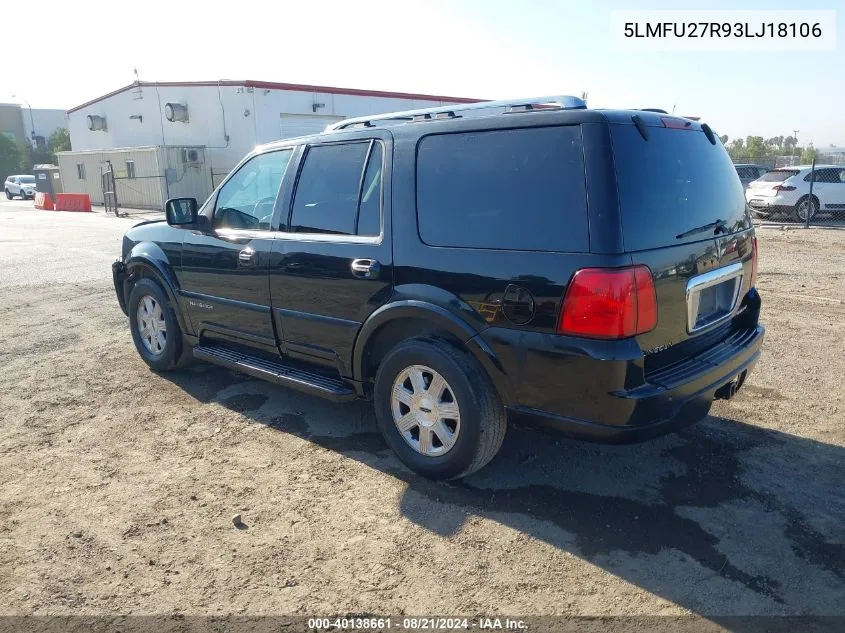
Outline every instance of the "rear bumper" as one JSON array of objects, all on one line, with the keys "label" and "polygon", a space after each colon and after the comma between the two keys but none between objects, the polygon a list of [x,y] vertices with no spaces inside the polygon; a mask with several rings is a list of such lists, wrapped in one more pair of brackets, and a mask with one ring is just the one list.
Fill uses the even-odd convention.
[{"label": "rear bumper", "polygon": [[571,437],[604,443],[631,443],[645,440],[683,428],[706,417],[714,399],[732,397],[742,386],[759,357],[765,329],[758,325],[755,329],[741,333],[702,354],[648,377],[649,382],[633,390],[622,390],[604,395],[611,401],[618,400],[620,413],[629,411],[628,417],[616,425],[601,424],[582,419],[572,418],[546,411],[519,406],[510,408],[511,419],[525,423],[549,426]]},{"label": "rear bumper", "polygon": [[126,273],[125,266],[122,261],[119,260],[112,263],[113,282],[119,305],[124,314],[127,314],[125,291],[125,285]]},{"label": "rear bumper", "polygon": [[[713,399],[731,397],[742,385],[759,357],[766,329],[756,324],[750,327],[739,329],[718,344],[696,355],[650,373],[643,374],[640,351],[639,358],[620,358],[630,351],[623,348],[615,354],[606,353],[573,356],[565,352],[554,358],[552,350],[546,348],[544,370],[546,381],[541,390],[534,383],[541,377],[535,376],[531,385],[525,385],[526,371],[522,372],[523,382],[518,387],[519,401],[508,405],[509,417],[515,421],[552,427],[571,437],[605,443],[625,443],[641,441],[682,428],[707,416]],[[532,351],[528,350],[527,364],[531,363]],[[553,371],[554,385],[548,377]]]}]

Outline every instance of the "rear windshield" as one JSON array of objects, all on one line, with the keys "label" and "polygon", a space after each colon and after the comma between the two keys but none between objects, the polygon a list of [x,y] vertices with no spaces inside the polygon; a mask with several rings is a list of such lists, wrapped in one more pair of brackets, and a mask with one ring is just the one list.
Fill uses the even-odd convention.
[{"label": "rear windshield", "polygon": [[645,141],[633,125],[611,125],[625,248],[629,251],[643,250],[712,238],[714,231],[702,228],[720,219],[731,233],[750,227],[750,220],[746,214],[743,186],[727,153],[721,143],[711,144],[703,132],[652,127],[648,129],[649,140]]},{"label": "rear windshield", "polygon": [[20,179],[21,182],[27,184],[31,184],[35,183],[35,179],[34,176],[21,176]]},{"label": "rear windshield", "polygon": [[774,170],[768,172],[758,179],[762,181],[775,182],[782,182],[788,178],[797,175],[799,171],[793,170]]}]

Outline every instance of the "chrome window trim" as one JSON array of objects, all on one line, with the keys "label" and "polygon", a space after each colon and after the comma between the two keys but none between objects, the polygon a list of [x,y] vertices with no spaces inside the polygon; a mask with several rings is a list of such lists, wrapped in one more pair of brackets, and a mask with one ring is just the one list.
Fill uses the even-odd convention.
[{"label": "chrome window trim", "polygon": [[231,240],[274,239],[303,242],[342,243],[365,244],[381,244],[383,240],[383,232],[377,236],[366,236],[311,233],[295,233],[273,230],[234,229],[222,228],[215,230],[215,235],[222,239]]}]

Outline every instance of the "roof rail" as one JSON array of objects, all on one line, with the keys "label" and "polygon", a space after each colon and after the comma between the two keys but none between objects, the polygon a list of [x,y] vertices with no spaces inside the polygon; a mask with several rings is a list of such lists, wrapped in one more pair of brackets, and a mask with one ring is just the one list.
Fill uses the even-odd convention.
[{"label": "roof rail", "polygon": [[[574,96],[562,95],[556,96],[526,98],[480,102],[462,105],[452,104],[430,108],[404,111],[345,119],[327,126],[323,132],[336,131],[351,127],[371,127],[373,122],[390,120],[413,121],[441,120],[462,117],[471,113],[478,116],[491,116],[497,114],[524,111],[556,109],[586,109],[586,104],[584,100]],[[501,112],[483,112],[495,109],[503,110]]]}]

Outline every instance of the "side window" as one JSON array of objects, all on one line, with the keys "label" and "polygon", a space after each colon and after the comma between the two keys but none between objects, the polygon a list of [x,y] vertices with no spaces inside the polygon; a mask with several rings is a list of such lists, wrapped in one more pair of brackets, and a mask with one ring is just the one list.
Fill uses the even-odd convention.
[{"label": "side window", "polygon": [[824,183],[839,182],[838,170],[830,169],[816,169],[814,175],[812,172],[807,174],[804,179],[808,183],[812,179],[817,183]]},{"label": "side window", "polygon": [[133,160],[127,160],[126,163],[127,179],[136,179],[135,163]]},{"label": "side window", "polygon": [[77,166],[76,164],[78,179],[81,180],[85,180],[86,178],[85,165],[84,163],[77,163]]},{"label": "side window", "polygon": [[435,246],[493,249],[586,252],[589,246],[588,239],[585,175],[580,126],[557,126],[492,131],[444,134],[426,136],[419,142],[417,152],[417,217],[419,234],[424,243]]},{"label": "side window", "polygon": [[223,186],[218,193],[214,216],[214,228],[254,229],[269,230],[275,203],[282,179],[293,151],[288,149],[257,155],[242,166]]},{"label": "side window", "polygon": [[378,235],[380,231],[381,192],[382,176],[381,172],[383,151],[380,141],[358,142],[315,146],[308,148],[299,177],[293,201],[291,217],[291,230],[297,232],[343,235]]}]

